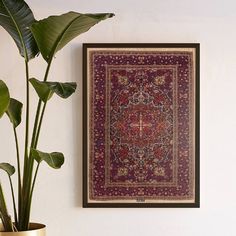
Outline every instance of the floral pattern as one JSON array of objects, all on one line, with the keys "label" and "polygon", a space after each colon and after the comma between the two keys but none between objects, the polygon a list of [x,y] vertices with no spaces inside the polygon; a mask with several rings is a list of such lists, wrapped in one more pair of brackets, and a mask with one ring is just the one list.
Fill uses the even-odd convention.
[{"label": "floral pattern", "polygon": [[184,200],[194,201],[194,170],[193,129],[194,123],[193,114],[194,110],[193,95],[194,91],[193,52],[189,51],[178,52],[155,50],[105,50],[98,50],[94,49],[89,52],[89,135],[89,200],[94,201],[127,201],[134,202],[154,200],[158,202],[167,201],[177,202]]}]

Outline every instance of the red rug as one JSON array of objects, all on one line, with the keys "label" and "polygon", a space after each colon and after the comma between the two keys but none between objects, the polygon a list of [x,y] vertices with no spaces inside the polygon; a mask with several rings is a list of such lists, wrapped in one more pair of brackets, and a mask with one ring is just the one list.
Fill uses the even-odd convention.
[{"label": "red rug", "polygon": [[101,49],[91,49],[88,55],[88,105],[89,131],[88,135],[89,163],[88,189],[90,202],[180,202],[194,202],[195,191],[194,180],[195,175],[194,170],[194,88],[194,51],[181,51],[154,49],[142,49],[136,50],[131,48],[123,50]]}]

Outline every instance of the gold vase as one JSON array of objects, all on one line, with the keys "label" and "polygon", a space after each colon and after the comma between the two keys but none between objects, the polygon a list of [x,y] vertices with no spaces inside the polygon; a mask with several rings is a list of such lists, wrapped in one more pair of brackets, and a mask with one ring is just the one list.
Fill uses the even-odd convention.
[{"label": "gold vase", "polygon": [[[30,229],[28,231],[12,232],[4,232],[0,231],[0,236],[46,236],[46,226],[42,224],[34,223],[30,223]],[[0,230],[2,229],[2,225],[0,225]]]}]

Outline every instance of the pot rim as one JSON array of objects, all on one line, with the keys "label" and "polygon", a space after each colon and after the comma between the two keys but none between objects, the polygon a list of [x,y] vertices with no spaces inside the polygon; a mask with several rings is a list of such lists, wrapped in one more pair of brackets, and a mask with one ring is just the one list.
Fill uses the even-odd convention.
[{"label": "pot rim", "polygon": [[3,225],[4,224],[0,223],[0,233],[17,233],[17,232],[21,233],[33,231],[38,230],[44,230],[46,227],[46,225],[39,223],[34,222],[30,222],[29,226],[30,224],[30,226],[29,230],[23,231],[15,231],[13,232],[1,231],[2,227],[3,229]]}]

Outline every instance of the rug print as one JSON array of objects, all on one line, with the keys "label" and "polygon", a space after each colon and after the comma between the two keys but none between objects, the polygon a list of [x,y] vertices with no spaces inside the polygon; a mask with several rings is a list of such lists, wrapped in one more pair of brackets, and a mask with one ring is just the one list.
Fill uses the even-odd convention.
[{"label": "rug print", "polygon": [[88,56],[88,70],[89,74],[88,93],[89,120],[88,147],[89,151],[88,164],[89,201],[94,202],[115,202],[153,202],[178,202],[185,201],[194,202],[194,134],[194,71],[193,67],[194,59],[194,51],[185,51],[137,50],[102,50],[90,49]]}]

